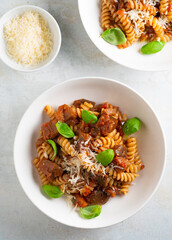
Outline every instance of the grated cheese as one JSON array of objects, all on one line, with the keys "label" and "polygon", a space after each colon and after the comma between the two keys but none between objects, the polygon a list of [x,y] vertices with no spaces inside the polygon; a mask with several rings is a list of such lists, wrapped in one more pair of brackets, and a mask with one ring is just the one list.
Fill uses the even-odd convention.
[{"label": "grated cheese", "polygon": [[79,181],[77,180],[82,180],[82,178],[80,174],[81,165],[80,161],[77,156],[72,157],[68,160],[64,155],[63,157],[63,161],[64,159],[65,164],[63,168],[64,168],[64,170],[68,172],[70,176],[69,182],[73,185],[74,185]]},{"label": "grated cheese", "polygon": [[[147,5],[154,6],[160,2],[160,0],[143,0],[143,4]],[[140,2],[139,0],[138,2]]]},{"label": "grated cheese", "polygon": [[97,162],[96,155],[96,153],[91,151],[91,149],[90,148],[81,146],[81,153],[77,156],[79,157],[81,161],[81,165],[85,166],[89,168],[90,168],[91,171],[94,175],[95,171],[97,172],[101,171],[100,172],[105,175],[105,168],[102,164]]},{"label": "grated cheese", "polygon": [[165,17],[159,17],[159,19],[158,19],[161,25],[165,28],[169,27],[168,26],[169,21],[168,21],[167,17],[163,16]]},{"label": "grated cheese", "polygon": [[140,31],[142,30],[138,28],[138,22],[141,21],[146,22],[146,18],[150,17],[149,16],[149,13],[148,12],[138,11],[134,9],[132,10],[131,10],[127,12],[126,13],[132,22],[134,23],[135,27],[135,31],[137,35],[138,35],[144,31]]},{"label": "grated cheese", "polygon": [[53,36],[49,28],[47,23],[37,12],[31,11],[27,11],[22,14],[16,17],[7,22],[4,27],[4,36],[6,43],[8,53],[11,58],[18,63],[25,65],[29,65],[33,66],[45,60],[51,52],[53,44]]}]

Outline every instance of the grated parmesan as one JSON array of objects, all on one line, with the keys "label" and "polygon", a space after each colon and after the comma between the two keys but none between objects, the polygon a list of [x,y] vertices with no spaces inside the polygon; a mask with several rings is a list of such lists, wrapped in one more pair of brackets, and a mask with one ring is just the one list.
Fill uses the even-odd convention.
[{"label": "grated parmesan", "polygon": [[135,31],[138,36],[142,31],[140,31],[142,30],[138,28],[137,23],[137,22],[142,21],[146,23],[146,18],[150,17],[149,16],[149,13],[148,12],[144,12],[140,10],[141,11],[138,11],[134,9],[132,10],[131,10],[127,12],[126,13],[132,22],[134,23],[135,27]]},{"label": "grated parmesan", "polygon": [[[96,156],[97,154],[96,153],[91,151],[91,149],[86,146],[85,145],[91,140],[89,139],[85,142],[81,142],[80,144],[80,148],[79,150],[74,157],[71,157],[69,158],[64,155],[63,156],[63,168],[69,175],[70,176],[68,181],[71,185],[71,190],[75,190],[82,191],[83,187],[83,183],[85,186],[84,179],[81,173],[81,167],[83,166],[89,168],[93,175],[96,171],[98,174],[99,170],[104,176],[105,174],[105,168],[102,164],[97,162]],[[76,143],[74,144],[77,144],[77,140]]]},{"label": "grated parmesan", "polygon": [[24,65],[28,65],[32,66],[37,64],[45,60],[51,52],[53,44],[53,36],[50,30],[46,21],[41,17],[39,13],[32,11],[27,11],[22,14],[16,17],[7,22],[4,27],[4,36],[8,53],[11,58],[18,63]]},{"label": "grated parmesan", "polygon": [[160,0],[143,0],[143,2],[144,4],[154,6],[160,2]]},{"label": "grated parmesan", "polygon": [[168,22],[169,24],[167,17],[163,16],[165,17],[159,17],[159,19],[158,19],[160,23],[164,28],[168,28]]}]

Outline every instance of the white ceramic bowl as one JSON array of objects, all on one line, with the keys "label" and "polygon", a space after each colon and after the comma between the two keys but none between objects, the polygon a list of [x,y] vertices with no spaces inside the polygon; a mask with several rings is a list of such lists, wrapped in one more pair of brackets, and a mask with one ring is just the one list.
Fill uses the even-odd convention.
[{"label": "white ceramic bowl", "polygon": [[[14,146],[14,162],[18,178],[25,192],[32,202],[44,213],[55,220],[64,224],[80,228],[99,228],[109,226],[121,222],[135,213],[142,208],[155,192],[160,182],[164,170],[165,160],[165,145],[163,132],[157,117],[153,110],[149,105],[140,95],[130,88],[125,85],[115,81],[103,78],[95,78],[94,77],[71,80],[58,85],[46,91],[33,102],[24,115],[19,125],[16,135]],[[82,219],[77,212],[73,211],[67,205],[63,197],[56,199],[47,199],[41,192],[38,182],[39,177],[32,164],[32,159],[37,156],[35,148],[35,142],[39,134],[41,124],[49,120],[43,113],[43,109],[46,104],[50,104],[56,108],[64,103],[71,104],[73,100],[82,98],[89,99],[98,103],[107,101],[120,107],[120,109],[130,117],[139,117],[142,121],[142,126],[137,135],[139,146],[140,154],[145,167],[140,173],[140,177],[136,178],[135,183],[130,189],[129,193],[124,197],[116,196],[103,206],[101,216],[90,220]]]},{"label": "white ceramic bowl", "polygon": [[111,45],[106,42],[100,37],[99,37],[102,31],[100,24],[100,18],[101,0],[78,0],[80,16],[84,26],[87,33],[90,38],[100,51],[101,51],[108,57],[112,60],[118,63],[127,67],[139,70],[148,71],[159,71],[172,69],[172,41],[166,44],[162,51],[158,53],[150,55],[144,55],[140,53],[141,46],[146,43],[136,43],[132,46],[128,48],[121,50],[115,46]]},{"label": "white ceramic bowl", "polygon": [[[3,62],[7,65],[13,69],[20,71],[33,71],[42,69],[42,68],[47,66],[54,61],[60,49],[61,43],[61,32],[59,26],[53,16],[45,10],[39,7],[31,5],[25,5],[17,7],[9,11],[0,18],[0,57]],[[7,52],[3,31],[5,23],[9,21],[11,19],[19,15],[28,10],[37,12],[46,20],[53,35],[53,46],[52,50],[47,58],[42,62],[41,63],[34,66],[21,66],[23,65],[17,63],[9,57],[8,53]]]}]

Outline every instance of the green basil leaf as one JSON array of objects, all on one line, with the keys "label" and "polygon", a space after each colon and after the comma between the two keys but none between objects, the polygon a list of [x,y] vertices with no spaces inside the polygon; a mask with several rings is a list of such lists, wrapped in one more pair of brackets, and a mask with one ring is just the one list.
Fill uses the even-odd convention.
[{"label": "green basil leaf", "polygon": [[108,29],[101,34],[101,36],[104,40],[113,45],[117,45],[124,44],[127,40],[123,32],[118,28],[111,28],[113,29]]},{"label": "green basil leaf", "polygon": [[112,149],[108,149],[104,151],[103,151],[98,154],[97,154],[96,158],[98,161],[99,162],[104,166],[106,166],[111,163],[115,155],[114,151]]},{"label": "green basil leaf", "polygon": [[46,142],[50,144],[52,147],[54,151],[54,153],[51,159],[52,161],[54,159],[57,154],[57,147],[56,143],[52,140],[47,140]]},{"label": "green basil leaf", "polygon": [[51,185],[43,185],[42,187],[44,191],[49,197],[53,198],[57,198],[61,197],[63,193],[60,189],[59,187]]},{"label": "green basil leaf", "polygon": [[137,118],[136,117],[134,118],[129,119],[124,123],[123,128],[123,132],[126,136],[129,135],[130,135],[136,132],[140,129],[141,125],[141,121]]},{"label": "green basil leaf", "polygon": [[102,208],[100,205],[91,205],[93,206],[89,206],[82,208],[80,208],[80,212],[83,217],[87,219],[91,219],[96,217],[100,215]]},{"label": "green basil leaf", "polygon": [[69,126],[65,123],[64,122],[58,121],[56,124],[57,129],[59,133],[63,136],[67,138],[71,138],[75,136],[74,132],[73,132]]},{"label": "green basil leaf", "polygon": [[92,113],[90,113],[90,112],[86,110],[82,110],[82,118],[84,121],[84,122],[93,124],[96,123],[98,119],[97,120],[97,116]]},{"label": "green basil leaf", "polygon": [[154,41],[150,42],[145,45],[141,48],[141,52],[144,54],[153,54],[158,52],[161,51],[165,44],[165,42],[163,41]]}]

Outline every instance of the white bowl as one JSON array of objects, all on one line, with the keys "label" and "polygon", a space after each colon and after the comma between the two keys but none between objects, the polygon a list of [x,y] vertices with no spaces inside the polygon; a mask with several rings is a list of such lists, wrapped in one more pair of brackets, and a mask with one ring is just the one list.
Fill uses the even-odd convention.
[{"label": "white bowl", "polygon": [[[25,192],[30,199],[40,210],[53,219],[67,225],[80,228],[99,228],[109,226],[120,222],[134,214],[145,205],[155,192],[159,184],[163,174],[165,163],[165,145],[163,132],[157,117],[153,110],[145,100],[136,92],[124,84],[108,79],[96,77],[87,77],[68,81],[53,87],[42,94],[33,102],[24,115],[19,125],[16,135],[14,146],[14,162],[18,178]],[[76,99],[81,99],[82,97],[99,103],[107,101],[120,107],[120,109],[130,117],[139,117],[142,121],[142,126],[137,135],[140,153],[142,160],[146,167],[140,172],[140,176],[135,180],[135,184],[131,187],[129,193],[125,196],[116,196],[103,206],[101,216],[90,220],[82,219],[77,212],[73,211],[67,205],[63,197],[59,199],[48,199],[41,193],[38,181],[39,177],[32,164],[32,159],[37,156],[35,148],[35,142],[39,134],[41,125],[48,120],[43,113],[43,109],[46,104],[50,104],[55,108],[65,103],[70,104]]]},{"label": "white bowl", "polygon": [[[45,10],[39,7],[31,5],[25,5],[17,7],[9,11],[0,18],[0,57],[3,62],[7,65],[13,69],[20,71],[33,71],[42,69],[42,68],[47,66],[54,61],[60,49],[61,43],[61,32],[59,26],[53,16]],[[4,38],[4,34],[3,31],[5,23],[9,21],[11,19],[19,15],[28,10],[37,12],[46,20],[53,35],[53,46],[52,50],[49,55],[44,61],[39,64],[32,66],[24,66],[15,62],[15,61],[10,58],[7,52],[6,46]]]},{"label": "white bowl", "polygon": [[159,71],[172,69],[172,41],[166,44],[162,51],[158,53],[150,55],[144,55],[140,53],[141,46],[146,43],[136,43],[132,46],[128,48],[121,50],[114,46],[106,42],[100,37],[99,37],[102,31],[100,24],[100,18],[101,0],[88,0],[84,1],[82,0],[78,0],[79,10],[82,22],[88,35],[90,38],[100,51],[101,51],[108,57],[112,60],[124,66],[135,69],[139,70],[148,71]]}]

